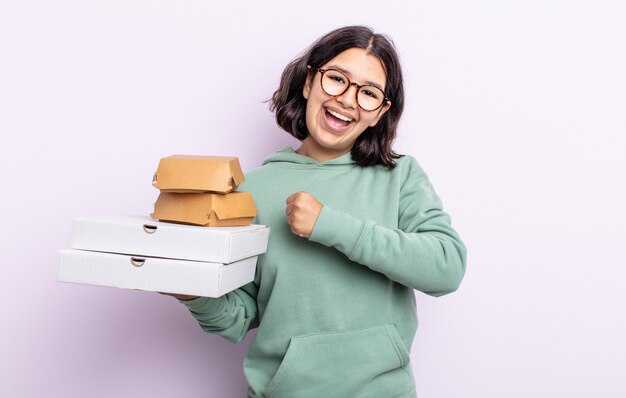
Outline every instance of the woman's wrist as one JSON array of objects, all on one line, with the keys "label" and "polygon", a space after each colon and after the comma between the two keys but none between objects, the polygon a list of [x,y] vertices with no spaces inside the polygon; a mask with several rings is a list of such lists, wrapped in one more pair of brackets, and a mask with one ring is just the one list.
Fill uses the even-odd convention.
[{"label": "woman's wrist", "polygon": [[201,296],[188,295],[182,294],[168,293],[162,292],[158,292],[161,294],[171,296],[181,301],[190,301],[198,298]]}]

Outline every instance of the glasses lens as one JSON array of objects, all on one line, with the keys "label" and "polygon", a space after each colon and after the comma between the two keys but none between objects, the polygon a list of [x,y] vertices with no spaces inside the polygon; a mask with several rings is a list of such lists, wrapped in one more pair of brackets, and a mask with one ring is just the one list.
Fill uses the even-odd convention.
[{"label": "glasses lens", "polygon": [[[323,72],[321,82],[322,88],[326,94],[333,96],[337,96],[346,92],[351,83],[347,76],[341,72],[330,69]],[[357,101],[360,107],[365,110],[370,111],[378,109],[384,101],[385,96],[381,89],[374,86],[367,86],[361,86],[357,94]]]},{"label": "glasses lens", "polygon": [[357,99],[360,106],[365,110],[374,110],[380,107],[384,100],[384,94],[379,88],[372,86],[362,86],[359,91],[357,95]]},{"label": "glasses lens", "polygon": [[329,95],[334,96],[339,95],[346,91],[349,85],[349,81],[347,77],[342,73],[338,71],[332,70],[326,70],[322,77],[321,83],[324,91]]}]

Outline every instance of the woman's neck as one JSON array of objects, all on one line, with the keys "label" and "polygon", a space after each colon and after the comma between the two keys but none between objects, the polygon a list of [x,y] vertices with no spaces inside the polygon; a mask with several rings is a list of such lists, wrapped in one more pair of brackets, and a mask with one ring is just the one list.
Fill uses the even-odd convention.
[{"label": "woman's neck", "polygon": [[334,159],[350,151],[352,149],[350,148],[342,151],[325,148],[320,145],[316,142],[309,136],[302,141],[302,145],[294,152],[311,158],[319,162],[323,162],[329,160]]}]

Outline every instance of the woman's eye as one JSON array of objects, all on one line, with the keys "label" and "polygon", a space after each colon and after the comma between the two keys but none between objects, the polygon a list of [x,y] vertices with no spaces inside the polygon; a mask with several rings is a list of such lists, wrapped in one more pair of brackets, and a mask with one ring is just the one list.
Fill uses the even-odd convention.
[{"label": "woman's eye", "polygon": [[375,99],[378,98],[377,94],[371,90],[366,89],[368,88],[363,88],[361,91],[361,93],[367,96]]},{"label": "woman's eye", "polygon": [[341,76],[337,75],[330,75],[330,79],[338,83],[344,84],[345,82],[345,81]]}]

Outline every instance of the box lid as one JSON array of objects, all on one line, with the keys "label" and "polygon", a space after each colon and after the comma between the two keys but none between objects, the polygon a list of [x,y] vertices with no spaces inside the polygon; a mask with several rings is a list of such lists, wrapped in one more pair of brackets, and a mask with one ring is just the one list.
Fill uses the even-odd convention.
[{"label": "box lid", "polygon": [[229,263],[264,253],[267,249],[269,230],[267,226],[254,224],[246,226],[226,227],[209,227],[157,221],[145,216],[116,216],[80,217],[72,219],[71,248],[77,249],[145,256],[225,263]]},{"label": "box lid", "polygon": [[153,178],[153,186],[164,192],[204,192],[227,193],[235,191],[245,178],[237,157],[229,156],[209,156],[176,154],[161,159]]}]

